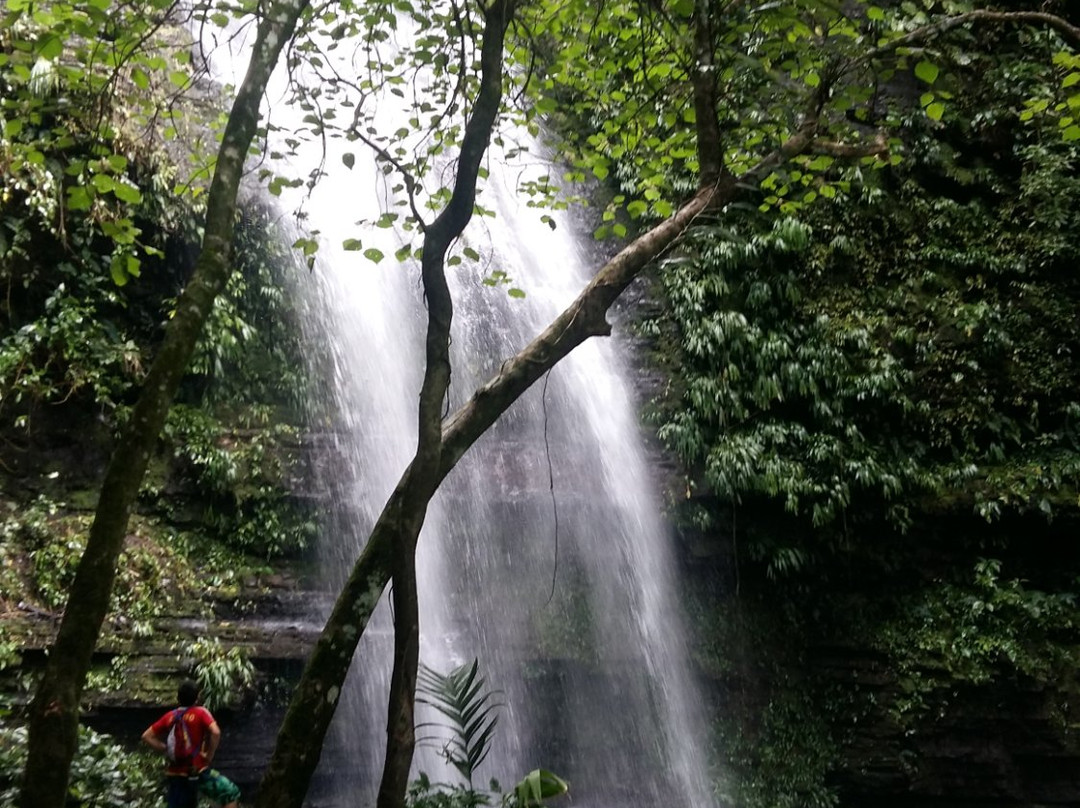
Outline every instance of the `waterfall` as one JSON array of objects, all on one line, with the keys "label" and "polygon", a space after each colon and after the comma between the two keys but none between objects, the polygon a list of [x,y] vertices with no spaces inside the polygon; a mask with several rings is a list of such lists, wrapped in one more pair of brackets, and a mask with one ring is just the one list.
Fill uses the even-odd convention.
[{"label": "waterfall", "polygon": [[[713,805],[704,704],[688,655],[671,534],[645,457],[633,379],[617,328],[614,338],[589,340],[523,396],[459,463],[432,502],[418,548],[422,662],[442,672],[474,658],[502,704],[493,749],[475,784],[495,778],[508,787],[538,765],[569,779],[574,805],[695,808]],[[400,244],[393,230],[357,229],[357,220],[375,220],[393,199],[392,182],[353,144],[330,141],[327,153],[301,149],[289,168],[301,176],[324,160],[327,174],[309,195],[286,199],[306,212],[305,228],[319,233],[315,268],[296,283],[307,337],[330,392],[315,428],[333,436],[333,458],[323,481],[331,498],[321,550],[330,591],[346,577],[379,511],[415,449],[416,407],[422,372],[425,313],[417,266],[392,259]],[[453,373],[448,412],[452,412],[575,297],[590,274],[572,213],[551,213],[553,228],[516,193],[520,178],[544,171],[541,146],[522,131],[514,136],[528,151],[513,160],[493,146],[478,202],[495,216],[474,218],[463,240],[483,258],[447,268],[456,310],[452,334]],[[334,791],[319,798],[333,805],[370,805],[377,789],[385,740],[385,705],[392,652],[392,629],[385,597],[361,643],[320,769]],[[435,747],[421,746],[414,766],[436,782],[456,779]],[[357,235],[386,256],[376,264],[340,246]],[[284,110],[270,97],[273,122],[287,130],[300,126],[301,113]],[[510,296],[506,284],[483,282],[498,270],[524,297]],[[344,150],[357,155],[351,170],[341,158]]]}]

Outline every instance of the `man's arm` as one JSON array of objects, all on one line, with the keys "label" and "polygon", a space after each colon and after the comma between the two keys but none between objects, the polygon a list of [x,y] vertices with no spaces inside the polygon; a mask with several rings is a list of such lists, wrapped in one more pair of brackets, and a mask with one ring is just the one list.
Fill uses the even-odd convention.
[{"label": "man's arm", "polygon": [[157,752],[162,753],[166,752],[166,744],[154,730],[153,726],[147,728],[141,736],[141,740]]},{"label": "man's arm", "polygon": [[210,764],[220,743],[221,737],[220,728],[215,720],[208,726],[204,742],[203,757],[207,766]]}]

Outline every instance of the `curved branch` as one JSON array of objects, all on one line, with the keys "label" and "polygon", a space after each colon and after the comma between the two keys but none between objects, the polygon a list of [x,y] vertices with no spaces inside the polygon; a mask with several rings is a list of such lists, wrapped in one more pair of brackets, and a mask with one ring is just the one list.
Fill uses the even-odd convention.
[{"label": "curved branch", "polygon": [[1080,27],[1075,26],[1059,16],[1045,12],[1001,12],[986,10],[974,10],[922,26],[886,44],[869,51],[851,65],[856,66],[892,53],[901,48],[912,46],[937,37],[953,29],[970,23],[985,22],[1003,24],[1028,24],[1043,25],[1050,28],[1075,47],[1080,47]]},{"label": "curved branch", "polygon": [[754,181],[766,176],[779,165],[810,150],[818,124],[816,117],[806,121],[795,134],[738,179],[728,173],[715,183],[703,187],[673,215],[633,241],[606,263],[574,301],[532,342],[503,364],[500,372],[477,390],[466,404],[447,420],[443,429],[443,447],[440,468],[440,480],[446,476],[470,447],[512,403],[548,370],[589,337],[611,333],[605,316],[615,301],[648,264],[663,254],[702,214],[720,209],[732,202]]},{"label": "curved branch", "polygon": [[366,145],[379,157],[394,167],[402,177],[408,198],[410,208],[421,232],[425,234],[427,226],[416,204],[416,192],[418,183],[409,170],[386,149],[361,132],[360,125],[361,106],[357,105],[352,125],[345,131],[354,136]]}]

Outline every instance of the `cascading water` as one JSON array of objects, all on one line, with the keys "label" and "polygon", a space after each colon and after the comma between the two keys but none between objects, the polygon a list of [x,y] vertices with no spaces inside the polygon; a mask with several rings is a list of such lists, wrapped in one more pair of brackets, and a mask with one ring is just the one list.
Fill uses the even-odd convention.
[{"label": "cascading water", "polygon": [[[477,657],[490,687],[501,691],[502,708],[491,754],[475,783],[494,777],[507,786],[540,765],[569,779],[575,805],[698,808],[713,805],[701,698],[689,664],[669,534],[643,452],[630,375],[617,338],[589,341],[519,400],[449,475],[429,509],[418,552],[422,662],[441,672]],[[332,391],[317,427],[334,436],[336,460],[325,478],[333,503],[322,542],[329,589],[346,577],[376,517],[415,449],[416,406],[423,366],[424,305],[416,267],[389,260],[399,245],[388,230],[367,229],[362,241],[389,257],[376,265],[339,245],[358,234],[356,220],[376,220],[392,196],[382,172],[360,158],[347,170],[333,142],[330,153],[301,154],[291,163],[296,174],[324,160],[329,172],[303,201],[307,226],[320,234],[316,270],[297,284],[307,336],[327,359],[320,367]],[[554,230],[516,194],[517,182],[533,169],[491,153],[479,203],[496,215],[474,220],[463,240],[484,257],[448,269],[455,302],[451,412],[572,300],[588,277],[570,219],[554,213]],[[337,805],[373,804],[385,743],[385,705],[392,652],[392,628],[385,599],[361,643],[321,766],[334,792],[319,799]],[[436,781],[456,779],[435,748],[421,746],[415,766]],[[521,300],[482,281],[498,269],[526,294]],[[302,123],[275,106],[273,122],[287,130]],[[387,132],[399,126],[388,110]]]}]

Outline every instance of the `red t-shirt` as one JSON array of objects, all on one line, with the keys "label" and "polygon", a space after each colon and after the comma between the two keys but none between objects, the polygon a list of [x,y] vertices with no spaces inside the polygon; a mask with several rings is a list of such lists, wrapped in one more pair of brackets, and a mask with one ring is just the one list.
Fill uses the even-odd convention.
[{"label": "red t-shirt", "polygon": [[[203,753],[205,736],[208,729],[215,721],[210,712],[201,706],[194,706],[189,708],[177,708],[183,711],[181,718],[187,728],[191,741],[191,748],[196,750],[192,765],[168,763],[166,775],[188,775],[192,768],[196,771],[201,771],[207,767]],[[169,711],[151,725],[151,729],[156,736],[166,741],[178,710],[174,709]]]}]

